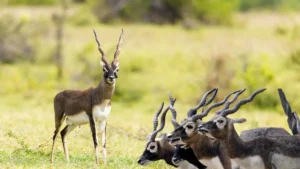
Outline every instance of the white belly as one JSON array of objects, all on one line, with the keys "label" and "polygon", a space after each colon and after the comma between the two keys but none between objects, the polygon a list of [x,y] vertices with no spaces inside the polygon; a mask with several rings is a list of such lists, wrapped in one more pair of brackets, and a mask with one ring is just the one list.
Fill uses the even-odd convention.
[{"label": "white belly", "polygon": [[230,159],[233,161],[242,168],[247,169],[265,169],[265,168],[262,158],[259,156],[250,156],[252,157],[242,158],[244,159],[238,158]]},{"label": "white belly", "polygon": [[208,169],[223,169],[223,167],[220,161],[219,157],[213,157],[215,158],[207,159],[200,159],[200,162],[206,166],[207,166]]},{"label": "white belly", "polygon": [[300,160],[299,156],[298,158],[292,158],[284,155],[278,154],[274,154],[272,157],[272,162],[276,167],[278,169],[300,169]]},{"label": "white belly", "polygon": [[70,116],[66,116],[66,123],[69,125],[81,125],[89,123],[89,118],[85,111],[83,111],[75,115]]},{"label": "white belly", "polygon": [[[111,106],[107,104],[111,101],[109,100],[103,100],[101,104],[94,106],[92,112],[93,110],[93,118],[94,118],[96,122],[101,122],[107,119],[108,116],[110,112],[111,108]],[[74,115],[66,116],[66,123],[69,125],[73,124],[76,125],[81,125],[89,123],[89,118],[85,111],[83,111]]]}]

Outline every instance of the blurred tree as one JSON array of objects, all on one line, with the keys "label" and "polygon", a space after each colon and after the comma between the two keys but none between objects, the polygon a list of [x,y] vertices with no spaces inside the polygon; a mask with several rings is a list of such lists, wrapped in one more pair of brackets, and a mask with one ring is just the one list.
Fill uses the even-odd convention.
[{"label": "blurred tree", "polygon": [[253,9],[273,9],[273,10],[278,8],[282,4],[282,0],[240,0],[240,9],[241,11],[245,11]]},{"label": "blurred tree", "polygon": [[9,63],[13,63],[19,60],[27,60],[32,62],[35,61],[36,50],[39,46],[33,42],[36,40],[43,34],[47,31],[44,26],[44,24],[39,21],[34,21],[30,20],[29,16],[25,15],[18,18],[12,15],[7,14],[0,17],[0,62]]},{"label": "blurred tree", "polygon": [[89,0],[95,14],[100,22],[109,22],[115,19],[119,18],[123,19],[127,21],[143,21],[160,24],[165,23],[176,23],[177,21],[184,20],[190,17],[194,18],[201,22],[213,24],[226,24],[230,23],[232,14],[237,8],[238,0],[173,0],[97,0]]},{"label": "blurred tree", "polygon": [[146,21],[154,23],[162,24],[165,23],[176,23],[181,17],[180,10],[179,12],[178,8],[174,8],[171,3],[170,3],[165,0],[153,0],[152,2],[151,0],[147,13],[145,17]]},{"label": "blurred tree", "polygon": [[7,1],[8,5],[53,5],[57,3],[59,1],[57,0],[9,0]]},{"label": "blurred tree", "polygon": [[[221,88],[221,89],[226,91],[230,91],[231,82],[234,77],[234,72],[229,69],[228,68],[226,62],[227,64],[229,59],[230,61],[230,57],[228,54],[224,54],[220,53],[211,57],[210,61],[209,70],[206,78],[207,84],[206,91],[210,90],[213,88]],[[218,101],[222,100],[225,96],[221,95],[217,95],[216,97],[216,101]]]},{"label": "blurred tree", "polygon": [[57,78],[58,80],[62,78],[63,74],[63,57],[62,55],[63,47],[62,43],[64,34],[64,26],[66,19],[66,13],[68,8],[68,4],[67,0],[62,0],[61,3],[62,10],[60,14],[54,13],[56,14],[53,14],[52,18],[55,24],[56,28],[56,49],[54,57],[54,61],[55,60],[58,72],[57,73]]}]

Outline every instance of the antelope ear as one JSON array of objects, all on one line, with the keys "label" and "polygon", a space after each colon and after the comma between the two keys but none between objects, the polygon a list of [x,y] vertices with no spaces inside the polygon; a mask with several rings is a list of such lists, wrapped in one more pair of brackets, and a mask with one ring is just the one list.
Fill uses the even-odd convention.
[{"label": "antelope ear", "polygon": [[242,119],[232,119],[232,122],[235,123],[242,123],[246,122],[246,119],[244,118],[240,118]]},{"label": "antelope ear", "polygon": [[100,65],[103,67],[106,65],[103,61],[100,61]]}]

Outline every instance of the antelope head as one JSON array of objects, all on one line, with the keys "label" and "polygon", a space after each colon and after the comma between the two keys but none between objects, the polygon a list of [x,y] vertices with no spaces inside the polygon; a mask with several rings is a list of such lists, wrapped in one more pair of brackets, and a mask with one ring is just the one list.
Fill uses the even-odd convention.
[{"label": "antelope head", "polygon": [[[179,125],[176,121],[176,112],[173,106],[169,106],[173,116],[172,123],[173,123],[174,127],[176,126],[175,130],[170,134],[168,136],[169,140],[170,138],[170,143],[174,145],[186,144],[187,142],[191,140],[194,135],[197,134],[197,127],[199,122],[200,124],[202,118],[206,116],[211,108],[207,109],[207,111],[203,111],[200,115],[201,116],[197,115],[197,111],[198,109],[211,103],[215,97],[217,93],[218,89],[215,88],[206,93],[205,94],[202,98],[200,102],[196,107],[189,110],[187,116],[188,114],[188,118],[184,120]],[[213,94],[211,98],[207,101],[206,100],[208,96],[208,95]],[[198,122],[196,118],[195,119],[196,116],[200,118],[197,119],[201,119]],[[174,125],[176,122],[178,124]]]},{"label": "antelope head", "polygon": [[[231,119],[226,117],[230,114],[231,114],[235,113],[241,106],[252,101],[256,95],[266,90],[267,89],[261,89],[256,91],[247,98],[245,99],[240,100],[236,105],[236,106],[231,109],[228,109],[229,106],[220,111],[218,111],[216,115],[212,119],[205,123],[200,124],[198,128],[198,131],[204,134],[208,134],[214,138],[220,140],[224,139],[228,136],[230,131],[234,128],[233,125],[235,123],[242,123],[246,121],[246,119],[245,118],[237,119]],[[240,92],[239,92],[235,94],[235,99],[242,93]],[[245,88],[244,90],[241,91],[245,91]]]},{"label": "antelope head", "polygon": [[122,42],[123,30],[123,28],[120,36],[118,44],[117,45],[116,50],[114,55],[114,59],[110,65],[109,62],[106,57],[106,55],[101,47],[101,45],[99,41],[96,33],[94,29],[93,31],[95,36],[95,39],[98,45],[98,49],[102,56],[101,58],[100,65],[102,66],[103,72],[103,76],[105,80],[105,82],[109,84],[113,84],[116,82],[116,78],[118,78],[119,65],[118,56],[120,52],[120,46]]},{"label": "antelope head", "polygon": [[168,112],[169,108],[168,106],[164,111],[161,116],[161,122],[160,127],[161,128],[157,129],[158,124],[158,120],[157,119],[163,108],[164,104],[162,104],[162,105],[158,111],[155,115],[153,121],[153,127],[154,125],[153,131],[149,134],[147,143],[146,144],[145,149],[143,153],[140,157],[138,161],[139,164],[142,165],[146,165],[154,161],[161,160],[159,159],[164,159],[164,151],[169,148],[172,152],[174,149],[174,147],[170,145],[169,144],[166,137],[166,134],[165,134],[158,138],[156,138],[158,132],[159,132],[163,129],[165,125],[165,121],[166,113]]}]

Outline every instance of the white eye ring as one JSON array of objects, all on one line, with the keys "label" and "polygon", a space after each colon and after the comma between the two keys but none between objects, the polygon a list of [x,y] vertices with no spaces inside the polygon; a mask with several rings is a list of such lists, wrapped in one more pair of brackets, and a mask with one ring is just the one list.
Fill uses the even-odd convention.
[{"label": "white eye ring", "polygon": [[108,70],[104,67],[103,66],[103,71],[108,72]]},{"label": "white eye ring", "polygon": [[224,117],[221,117],[217,118],[215,121],[214,119],[214,123],[216,123],[217,127],[220,129],[224,129],[224,128],[226,124],[226,119]]},{"label": "white eye ring", "polygon": [[147,150],[150,151],[152,153],[156,153],[157,151],[157,146],[156,142],[152,142],[148,145]]}]

